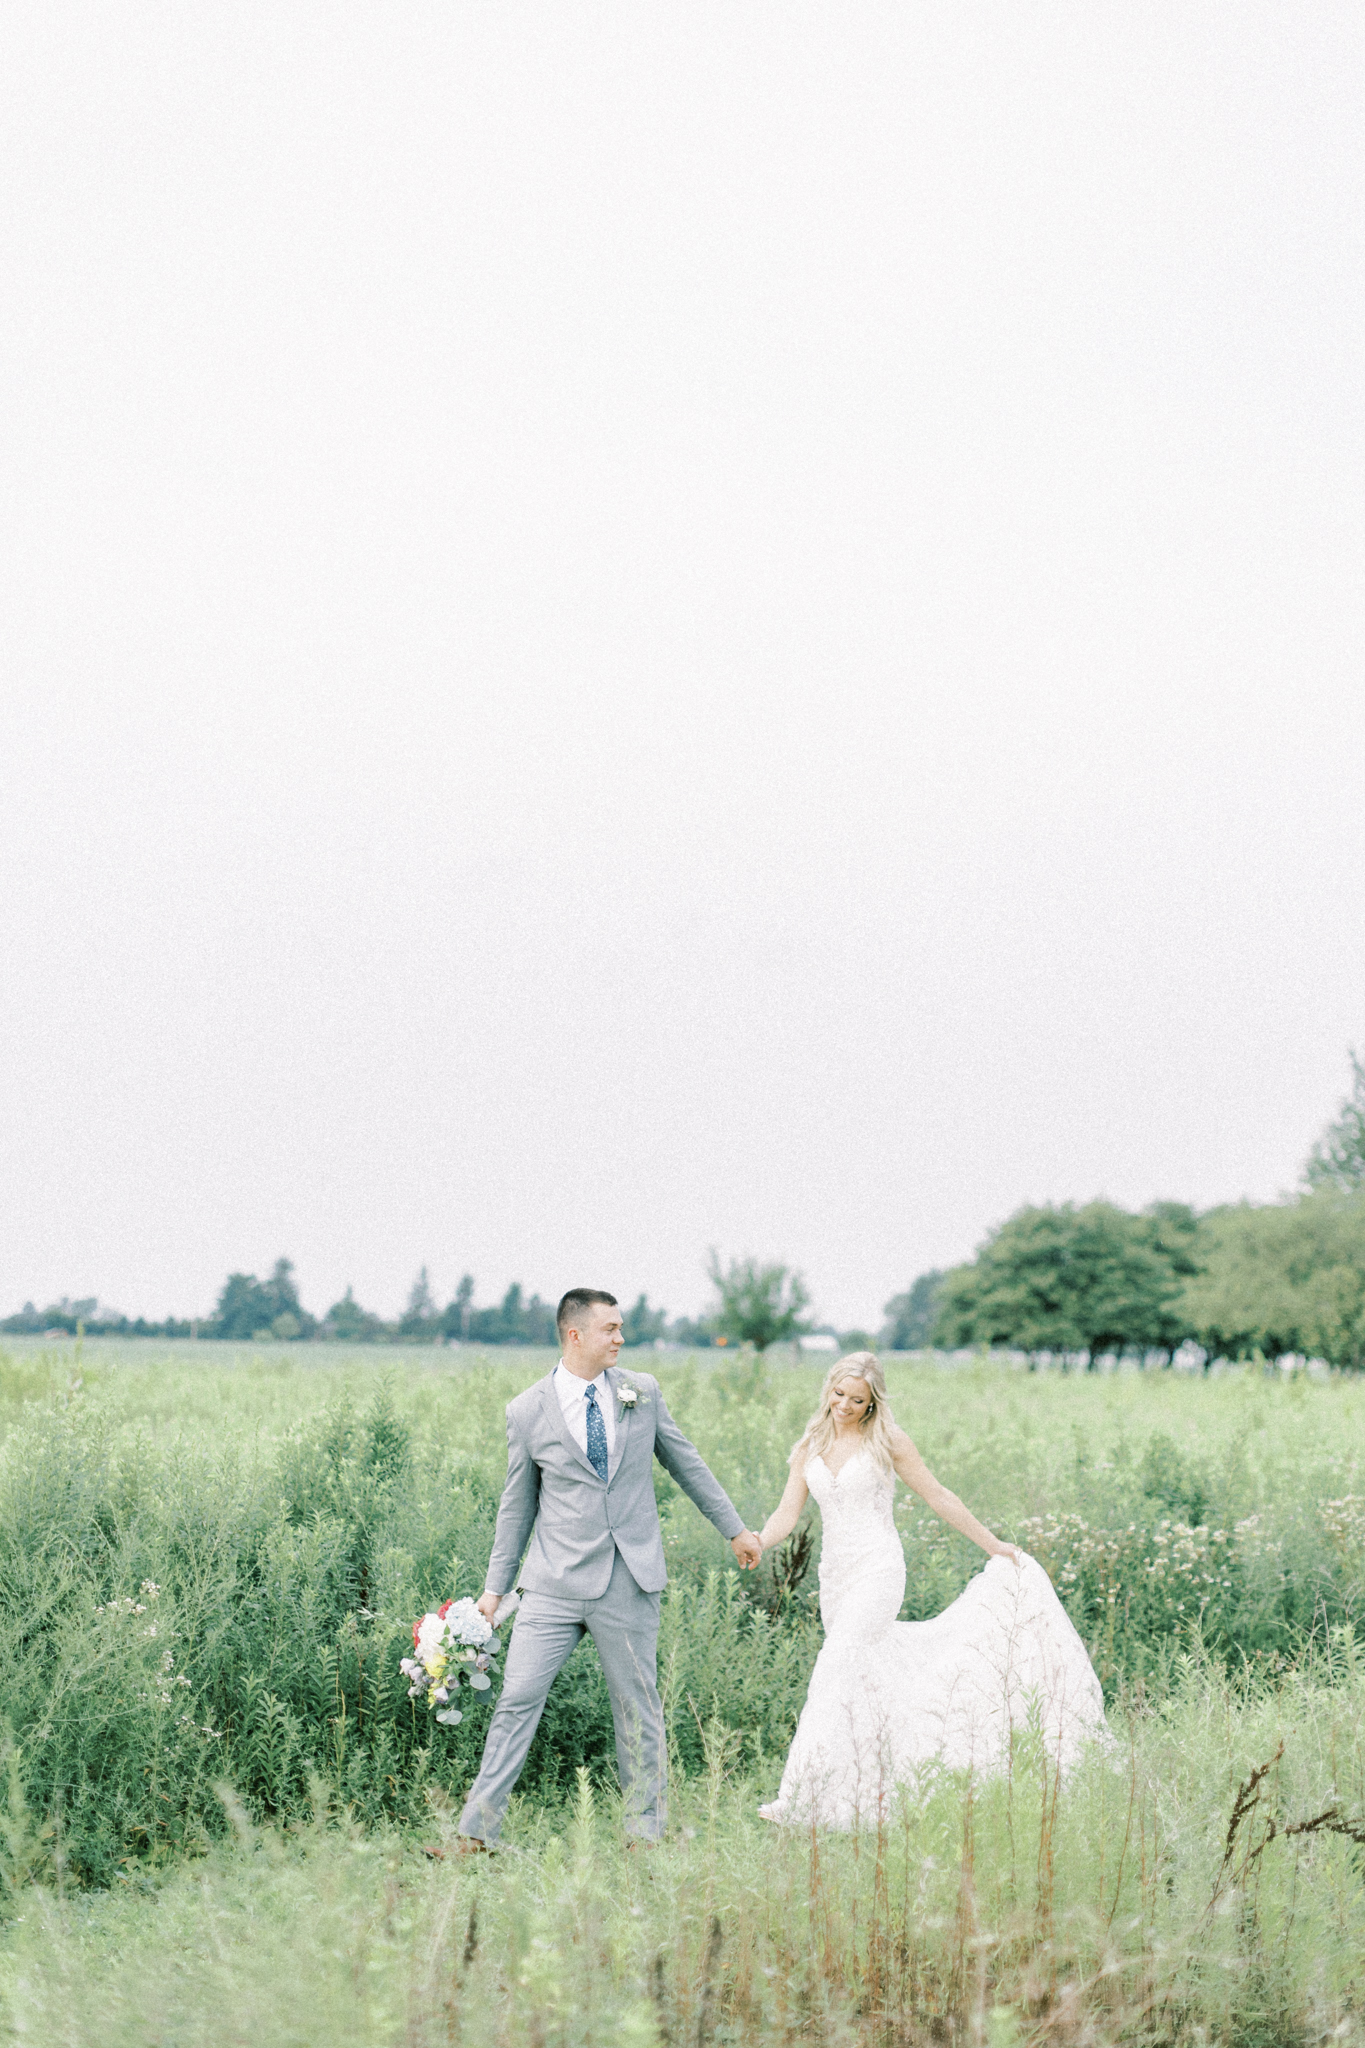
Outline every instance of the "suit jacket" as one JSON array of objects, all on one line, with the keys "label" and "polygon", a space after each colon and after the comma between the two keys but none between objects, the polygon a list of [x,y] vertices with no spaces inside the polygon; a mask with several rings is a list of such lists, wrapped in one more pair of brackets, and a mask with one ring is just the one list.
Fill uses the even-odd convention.
[{"label": "suit jacket", "polygon": [[[518,1568],[530,1537],[530,1550],[519,1580],[524,1589],[576,1599],[596,1599],[606,1592],[618,1548],[641,1590],[659,1592],[668,1582],[652,1476],[655,1458],[728,1540],[745,1527],[729,1498],[670,1415],[656,1381],[650,1374],[609,1368],[606,1377],[615,1404],[615,1438],[606,1481],[601,1480],[568,1429],[550,1374],[517,1397],[506,1407],[509,1463],[485,1585],[502,1594],[518,1582]],[[625,1385],[639,1390],[635,1407],[622,1404],[618,1394]]]}]

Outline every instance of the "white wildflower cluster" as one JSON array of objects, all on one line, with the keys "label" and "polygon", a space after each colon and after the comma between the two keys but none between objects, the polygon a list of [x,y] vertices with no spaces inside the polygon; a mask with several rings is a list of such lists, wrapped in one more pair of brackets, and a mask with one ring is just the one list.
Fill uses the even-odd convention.
[{"label": "white wildflower cluster", "polygon": [[947,1550],[951,1543],[953,1533],[939,1517],[924,1512],[917,1499],[908,1499],[900,1504],[895,1517],[905,1542],[924,1552],[933,1553]]},{"label": "white wildflower cluster", "polygon": [[1365,1549],[1365,1496],[1348,1494],[1339,1498],[1319,1502],[1319,1511],[1325,1532],[1333,1546],[1349,1563],[1358,1564]]},{"label": "white wildflower cluster", "polygon": [[1283,1539],[1273,1534],[1262,1513],[1258,1511],[1234,1524],[1234,1538],[1238,1557],[1248,1563],[1258,1559],[1268,1560],[1272,1570],[1277,1568],[1284,1549]]},{"label": "white wildflower cluster", "polygon": [[1019,1528],[1022,1544],[1043,1563],[1063,1597],[1075,1610],[1090,1613],[1121,1608],[1125,1618],[1144,1611],[1149,1620],[1167,1623],[1197,1616],[1235,1587],[1237,1532],[1166,1518],[1152,1527],[1132,1521],[1117,1528],[1094,1527],[1077,1513],[1032,1517]]},{"label": "white wildflower cluster", "polygon": [[225,1731],[215,1729],[209,1724],[195,1724],[192,1714],[182,1713],[178,1718],[178,1725],[189,1728],[207,1738],[218,1740],[224,1739]]},{"label": "white wildflower cluster", "polygon": [[141,1601],[135,1600],[130,1596],[124,1596],[96,1606],[94,1610],[95,1615],[110,1614],[142,1615],[148,1611],[148,1602],[154,1602],[159,1598],[161,1589],[155,1581],[143,1580],[138,1591],[144,1596]]},{"label": "white wildflower cluster", "polygon": [[163,1690],[157,1695],[161,1704],[168,1705],[172,1703],[173,1694],[169,1688],[173,1687],[190,1689],[191,1681],[183,1674],[174,1674],[174,1653],[168,1648],[162,1654],[160,1662]]},{"label": "white wildflower cluster", "polygon": [[1029,1518],[1019,1526],[1022,1546],[1041,1561],[1062,1593],[1083,1584],[1104,1599],[1130,1581],[1141,1560],[1144,1534],[1134,1522],[1120,1529],[1094,1528],[1078,1513],[1070,1512]]},{"label": "white wildflower cluster", "polygon": [[1152,1534],[1153,1553],[1143,1564],[1144,1575],[1153,1586],[1161,1590],[1176,1614],[1202,1610],[1217,1590],[1230,1590],[1232,1585],[1230,1539],[1226,1531],[1167,1519],[1159,1523]]},{"label": "white wildflower cluster", "polygon": [[502,1643],[471,1598],[447,1601],[439,1610],[423,1615],[413,1626],[415,1656],[400,1660],[400,1670],[409,1680],[409,1697],[437,1710],[434,1718],[443,1725],[457,1725],[464,1715],[449,1703],[463,1683],[479,1694],[491,1689],[490,1673]]},{"label": "white wildflower cluster", "polygon": [[[193,1691],[192,1682],[184,1673],[175,1672],[175,1652],[169,1646],[161,1651],[158,1666],[157,1689],[155,1694],[144,1692],[138,1696],[149,1703],[153,1697],[160,1706],[173,1705],[179,1693]],[[142,1599],[122,1596],[96,1606],[94,1612],[96,1617],[107,1616],[116,1620],[121,1617],[138,1617],[148,1613],[150,1605],[160,1598],[161,1588],[157,1582],[148,1579],[141,1582],[139,1589]],[[200,1729],[189,1713],[181,1713],[178,1724],[193,1727],[206,1736],[220,1737],[224,1733],[206,1725]],[[148,1638],[157,1638],[160,1632],[157,1623],[153,1621],[137,1632]]]}]

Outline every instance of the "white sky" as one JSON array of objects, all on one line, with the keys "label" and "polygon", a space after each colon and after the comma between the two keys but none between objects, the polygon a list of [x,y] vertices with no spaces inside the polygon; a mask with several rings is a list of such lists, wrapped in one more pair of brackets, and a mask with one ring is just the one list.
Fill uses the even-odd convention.
[{"label": "white sky", "polygon": [[551,1296],[575,1281],[700,1308],[707,1246],[789,1259],[836,1320],[868,1320],[924,1266],[957,1260],[1022,1200],[1270,1197],[1290,1184],[1365,1043],[1362,354],[1365,18],[1358,6],[378,5],[18,5],[4,29],[0,377],[0,961],[0,1309],[87,1291],[146,1314],[207,1312],[226,1271],[291,1255],[315,1311],[344,1289],[391,1313],[425,1260],[443,1300],[467,1267],[487,1302],[513,1277]]}]

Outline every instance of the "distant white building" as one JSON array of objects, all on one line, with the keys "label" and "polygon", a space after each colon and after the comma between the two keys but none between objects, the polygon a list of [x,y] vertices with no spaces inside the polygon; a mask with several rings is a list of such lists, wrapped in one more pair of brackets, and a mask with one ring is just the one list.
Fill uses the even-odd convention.
[{"label": "distant white building", "polygon": [[837,1354],[840,1348],[838,1339],[835,1335],[827,1333],[811,1333],[800,1337],[798,1347],[802,1353],[825,1354]]}]

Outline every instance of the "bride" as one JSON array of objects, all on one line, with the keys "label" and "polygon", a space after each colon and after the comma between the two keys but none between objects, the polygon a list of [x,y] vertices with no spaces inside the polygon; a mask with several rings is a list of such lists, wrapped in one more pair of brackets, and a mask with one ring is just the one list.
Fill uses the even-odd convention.
[{"label": "bride", "polygon": [[[775,1802],[758,1810],[765,1820],[849,1827],[876,1815],[896,1784],[928,1760],[989,1770],[1005,1761],[1011,1731],[1036,1715],[1052,1762],[1065,1766],[1104,1725],[1102,1691],[1085,1649],[1039,1563],[988,1531],[932,1473],[889,1410],[884,1377],[874,1354],[864,1351],[844,1356],[828,1373],[817,1411],[790,1456],[790,1476],[780,1503],[760,1534],[765,1551],[789,1537],[810,1493],[821,1508],[824,1527],[819,1573],[820,1607],[825,1636]],[[936,1514],[987,1552],[990,1561],[953,1604],[931,1620],[898,1622],[906,1581],[904,1553],[893,1519],[894,1474],[900,1476]]]}]

